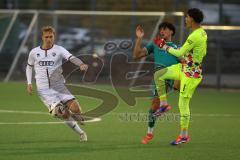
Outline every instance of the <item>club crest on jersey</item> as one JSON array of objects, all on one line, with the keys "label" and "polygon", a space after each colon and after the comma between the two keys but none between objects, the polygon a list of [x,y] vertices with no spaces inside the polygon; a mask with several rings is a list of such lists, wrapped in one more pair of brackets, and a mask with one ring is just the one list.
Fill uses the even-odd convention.
[{"label": "club crest on jersey", "polygon": [[55,57],[56,55],[55,51],[54,53],[53,51],[52,56]]},{"label": "club crest on jersey", "polygon": [[42,66],[53,66],[54,65],[54,61],[39,61],[39,65]]}]

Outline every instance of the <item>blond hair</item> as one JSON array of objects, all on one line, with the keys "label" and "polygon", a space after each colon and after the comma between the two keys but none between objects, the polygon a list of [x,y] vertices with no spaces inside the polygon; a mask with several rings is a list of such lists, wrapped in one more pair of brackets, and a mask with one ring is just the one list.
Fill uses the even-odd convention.
[{"label": "blond hair", "polygon": [[54,34],[55,36],[55,29],[51,26],[45,26],[41,28],[41,33],[43,34],[45,32],[50,32]]}]

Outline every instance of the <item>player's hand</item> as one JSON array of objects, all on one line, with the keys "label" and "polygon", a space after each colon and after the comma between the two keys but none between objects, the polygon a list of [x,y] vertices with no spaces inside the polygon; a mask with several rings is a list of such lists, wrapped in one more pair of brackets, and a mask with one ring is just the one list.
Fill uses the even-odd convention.
[{"label": "player's hand", "polygon": [[144,30],[143,29],[139,24],[136,29],[136,34],[137,38],[142,38],[144,35]]},{"label": "player's hand", "polygon": [[161,37],[158,35],[153,41],[155,45],[159,47],[160,43]]},{"label": "player's hand", "polygon": [[157,45],[161,48],[163,48],[163,47],[166,43],[164,39],[160,39],[158,43],[160,43]]},{"label": "player's hand", "polygon": [[166,41],[164,39],[159,36],[157,36],[154,40],[155,45],[156,45],[160,48],[164,50],[168,51],[169,47],[169,46],[166,45]]},{"label": "player's hand", "polygon": [[32,95],[32,84],[28,84],[27,87],[27,91],[29,95]]},{"label": "player's hand", "polygon": [[156,45],[161,48],[166,44],[165,40],[158,35],[154,40],[155,45]]},{"label": "player's hand", "polygon": [[81,71],[86,71],[88,69],[88,65],[84,64],[82,64],[79,66]]}]

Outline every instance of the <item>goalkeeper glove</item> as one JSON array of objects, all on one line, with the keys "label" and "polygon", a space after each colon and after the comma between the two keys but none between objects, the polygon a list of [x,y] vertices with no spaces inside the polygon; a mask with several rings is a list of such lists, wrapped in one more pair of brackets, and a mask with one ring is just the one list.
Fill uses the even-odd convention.
[{"label": "goalkeeper glove", "polygon": [[159,37],[161,36],[156,36],[158,37],[154,39],[154,43],[160,48],[164,50],[168,50],[169,48],[170,47],[166,45],[166,41],[162,38]]}]

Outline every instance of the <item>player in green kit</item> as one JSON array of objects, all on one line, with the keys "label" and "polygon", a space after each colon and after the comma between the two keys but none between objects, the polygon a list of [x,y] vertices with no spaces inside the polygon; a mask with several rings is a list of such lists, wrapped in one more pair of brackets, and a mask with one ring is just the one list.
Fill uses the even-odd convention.
[{"label": "player in green kit", "polygon": [[[157,89],[161,102],[160,106],[167,105],[167,101],[166,97],[165,86],[164,84],[166,79],[179,80],[181,81],[180,87],[179,104],[178,102],[180,113],[180,133],[178,137],[170,144],[175,145],[188,142],[190,140],[188,132],[190,117],[189,103],[196,88],[202,80],[202,69],[201,65],[203,59],[206,54],[207,44],[207,34],[201,26],[201,22],[203,21],[203,15],[202,11],[196,8],[188,9],[187,15],[185,19],[186,27],[191,29],[191,33],[182,47],[178,50],[170,46],[166,43],[164,39],[161,40],[159,47],[165,50],[172,55],[179,57],[184,56],[185,62],[181,64],[177,64],[160,70],[154,73],[154,79],[157,85]],[[157,115],[162,111],[158,110],[153,114]]]},{"label": "player in green kit", "polygon": [[[144,36],[144,32],[141,26],[136,27],[136,35],[137,39],[136,40],[134,49],[133,54],[134,59],[139,59],[143,57],[145,57],[151,54],[153,54],[154,59],[155,71],[159,70],[166,67],[179,63],[178,59],[174,56],[169,54],[164,50],[158,47],[160,39],[163,38],[166,40],[166,44],[174,48],[178,47],[171,41],[172,37],[175,33],[175,28],[171,23],[167,22],[164,22],[159,25],[159,32],[156,38],[153,42],[148,43],[146,47],[142,48],[141,49],[141,44],[143,36]],[[159,109],[161,114],[172,108],[168,105],[162,106],[160,109],[160,102],[155,86],[154,82],[153,81],[152,93],[153,97],[151,106],[149,110],[149,118],[147,134],[142,140],[142,144],[147,144],[153,137],[153,128],[155,124],[156,118],[153,114],[154,113]],[[173,80],[168,80],[164,81],[164,86],[165,86],[165,82],[167,87],[173,88],[174,82]],[[175,87],[179,89],[179,82],[175,83]]]}]

